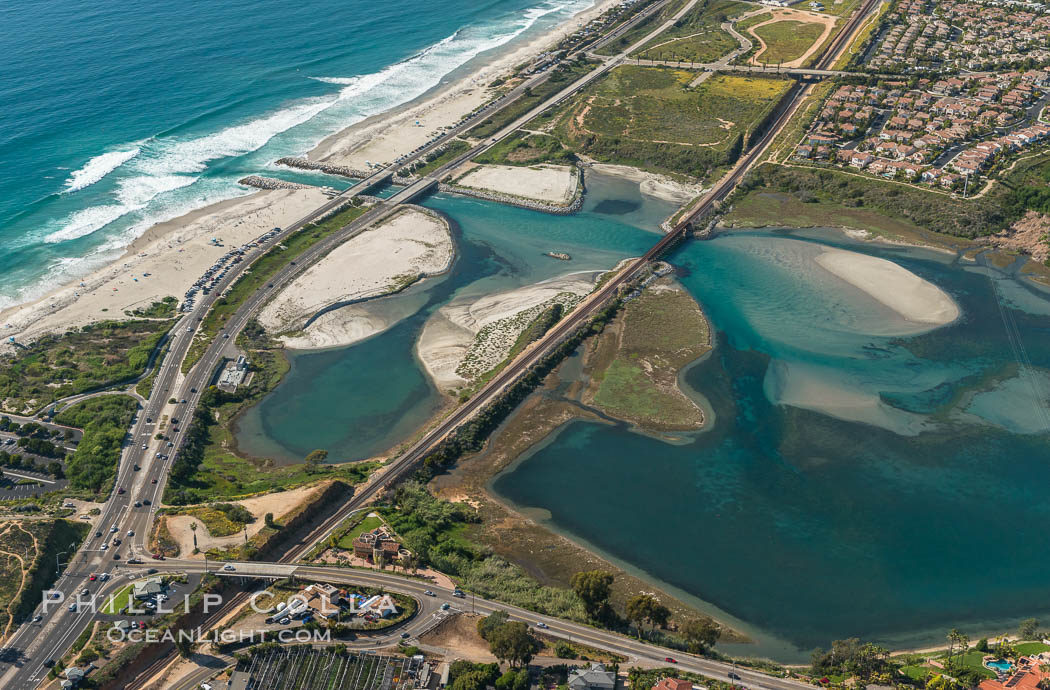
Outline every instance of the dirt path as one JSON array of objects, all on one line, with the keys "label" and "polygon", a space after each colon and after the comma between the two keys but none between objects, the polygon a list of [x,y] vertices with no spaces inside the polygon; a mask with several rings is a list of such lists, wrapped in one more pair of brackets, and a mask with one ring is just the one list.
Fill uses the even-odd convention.
[{"label": "dirt path", "polygon": [[[17,560],[20,565],[21,579],[18,587],[12,596],[6,610],[8,620],[3,632],[0,636],[0,640],[6,641],[13,625],[13,614],[12,609],[19,596],[25,588],[28,568],[23,557],[15,553],[0,549],[0,554]],[[8,534],[12,527],[16,527],[32,539],[33,545],[34,561],[39,551],[39,545],[37,540],[34,535],[23,528],[19,524],[15,523],[6,527],[0,534],[0,536]]]},{"label": "dirt path", "polygon": [[759,48],[749,61],[750,64],[757,65],[763,64],[759,59],[768,47],[764,40],[754,30],[767,25],[787,21],[795,21],[805,23],[815,23],[823,25],[823,30],[821,34],[799,58],[783,63],[781,67],[792,68],[799,67],[822,46],[835,27],[837,17],[819,13],[795,9],[771,9],[773,16],[769,19],[747,28],[747,33],[751,35],[758,44]]}]

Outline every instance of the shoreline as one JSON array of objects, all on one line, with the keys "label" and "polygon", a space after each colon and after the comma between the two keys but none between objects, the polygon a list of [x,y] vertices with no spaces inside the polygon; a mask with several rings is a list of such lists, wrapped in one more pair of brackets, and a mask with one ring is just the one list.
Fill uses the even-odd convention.
[{"label": "shoreline", "polygon": [[[165,296],[180,296],[229,247],[246,243],[275,226],[289,225],[324,203],[319,190],[268,190],[249,193],[198,208],[173,219],[154,224],[127,245],[118,258],[36,296],[0,310],[0,337],[14,337],[23,343],[100,321],[126,318],[124,311],[147,305]],[[619,0],[599,0],[560,22],[534,33],[527,32],[486,54],[482,54],[442,77],[440,83],[420,96],[348,126],[323,139],[305,154],[311,160],[363,159],[368,144],[376,144],[393,159],[429,139],[434,129],[455,122],[491,97],[489,83],[532,56],[536,55],[614,6]],[[221,237],[226,248],[202,251],[198,245],[210,236]],[[244,218],[268,215],[269,221],[258,218],[250,238],[244,231]],[[430,112],[426,125],[417,127],[413,121]],[[315,202],[301,203],[300,198],[317,195]],[[154,278],[165,272],[165,280],[145,281],[140,278]],[[124,294],[135,287],[153,287]],[[162,271],[173,263],[179,270]],[[193,259],[185,253],[193,244]]]}]

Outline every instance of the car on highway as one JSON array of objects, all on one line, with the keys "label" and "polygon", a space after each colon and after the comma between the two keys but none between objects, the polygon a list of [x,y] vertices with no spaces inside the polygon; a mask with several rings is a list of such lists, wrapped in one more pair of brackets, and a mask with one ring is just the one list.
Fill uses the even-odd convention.
[{"label": "car on highway", "polygon": [[103,543],[100,549],[104,551],[109,549],[109,544],[107,543]]},{"label": "car on highway", "polygon": [[450,608],[450,604],[446,602],[441,605],[441,610],[449,610]]},{"label": "car on highway", "polygon": [[457,589],[453,592],[453,596],[459,598],[465,598],[465,593],[462,591]]},{"label": "car on highway", "polygon": [[148,446],[146,443],[143,443],[141,448],[143,449],[141,450],[146,450]]},{"label": "car on highway", "polygon": [[406,632],[402,632],[401,634],[401,638],[403,639],[407,639],[410,637],[410,633]]},{"label": "car on highway", "polygon": [[132,537],[135,535],[134,531],[129,529],[126,534],[128,537]]},{"label": "car on highway", "polygon": [[155,560],[165,560],[165,556],[164,555],[159,553],[155,553],[150,556]]},{"label": "car on highway", "polygon": [[674,658],[670,657],[665,657],[664,661],[668,663],[677,663],[677,662]]},{"label": "car on highway", "polygon": [[81,596],[85,596],[85,597],[90,595],[90,592],[88,588],[85,588],[81,590]]},{"label": "car on highway", "polygon": [[223,570],[226,571],[234,571],[235,567],[231,564],[227,564],[223,566]]},{"label": "car on highway", "polygon": [[78,603],[74,602],[68,606],[68,610],[72,612],[78,611],[77,610],[77,604]]},{"label": "car on highway", "polygon": [[96,531],[95,536],[95,538],[100,538],[103,536],[101,531]]},{"label": "car on highway", "polygon": [[[143,499],[143,505],[149,506],[151,503],[150,499]],[[157,483],[155,479],[153,483]]]},{"label": "car on highway", "polygon": [[425,592],[424,590],[424,595],[432,597],[436,596],[433,591],[427,590]]},{"label": "car on highway", "polygon": [[92,582],[96,581],[97,579],[97,575],[93,573],[89,576],[88,580]]},{"label": "car on highway", "polygon": [[33,617],[32,622],[40,622],[42,619],[42,615],[38,614]]},{"label": "car on highway", "polygon": [[112,525],[109,532],[114,533],[118,532],[118,528],[116,525]]},{"label": "car on highway", "polygon": [[151,481],[152,484],[157,484],[157,479],[155,478],[154,477]]},{"label": "car on highway", "polygon": [[114,553],[113,556],[113,560],[119,560],[120,558],[120,557],[119,553]]},{"label": "car on highway", "polygon": [[127,561],[128,564],[140,564],[143,562],[141,559],[135,558],[129,558]]},{"label": "car on highway", "polygon": [[99,577],[99,581],[105,582],[109,580],[111,576],[107,573],[102,573]]},{"label": "car on highway", "polygon": [[122,542],[123,541],[119,538],[114,538],[112,541],[112,545],[115,546],[119,546]]},{"label": "car on highway", "polygon": [[142,505],[141,501],[136,500],[134,503],[134,507],[141,507]]},{"label": "car on highway", "polygon": [[740,676],[731,670],[728,674],[728,677],[733,680],[742,680]]},{"label": "car on highway", "polygon": [[549,629],[549,627],[546,623],[542,622],[537,623],[537,628],[545,630]]},{"label": "car on highway", "polygon": [[133,467],[133,471],[140,471],[141,468],[138,464],[134,464]]},{"label": "car on highway", "polygon": [[118,494],[122,494],[121,495],[125,493],[125,491],[124,487],[119,487],[118,490]]},{"label": "car on highway", "polygon": [[58,592],[52,592],[52,593],[49,598],[52,599],[56,599],[60,597],[60,593]]}]

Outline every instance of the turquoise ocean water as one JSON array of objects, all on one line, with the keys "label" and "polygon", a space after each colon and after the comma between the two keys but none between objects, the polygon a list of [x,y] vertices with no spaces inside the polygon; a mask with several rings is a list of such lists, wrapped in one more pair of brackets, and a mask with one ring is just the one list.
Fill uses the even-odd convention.
[{"label": "turquoise ocean water", "polygon": [[0,3],[0,54],[4,54],[0,94],[0,308],[34,296],[117,258],[127,244],[154,222],[169,219],[204,205],[251,191],[234,183],[246,174],[264,172],[276,157],[304,153],[329,133],[417,97],[452,76],[471,60],[506,48],[592,4],[587,0],[455,0],[378,3],[361,0],[285,2],[278,0],[161,3],[73,0],[63,3]]}]

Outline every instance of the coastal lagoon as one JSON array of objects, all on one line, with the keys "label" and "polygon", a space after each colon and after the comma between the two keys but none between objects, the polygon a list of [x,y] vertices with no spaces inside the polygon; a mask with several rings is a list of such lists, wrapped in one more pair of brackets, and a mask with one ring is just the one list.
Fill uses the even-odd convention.
[{"label": "coastal lagoon", "polygon": [[[547,517],[550,526],[684,595],[726,613],[759,642],[730,651],[804,662],[810,649],[853,635],[897,646],[943,641],[944,631],[955,626],[978,633],[1023,617],[1050,613],[1050,554],[1045,543],[1050,514],[1045,487],[1050,485],[1050,296],[1032,284],[991,268],[956,261],[955,255],[853,242],[838,233],[748,231],[685,244],[670,260],[683,270],[682,283],[701,302],[717,334],[717,348],[680,377],[690,394],[704,397],[715,415],[705,430],[676,445],[619,426],[580,421],[568,423],[492,483],[495,491],[516,506]],[[953,324],[920,333],[876,301],[819,268],[811,258],[828,245],[890,259],[950,293],[963,313]]]},{"label": "coastal lagoon", "polygon": [[[441,398],[416,357],[415,346],[424,324],[435,310],[448,303],[536,283],[575,272],[608,270],[625,258],[643,254],[655,240],[654,228],[675,209],[672,204],[640,195],[637,184],[602,175],[587,174],[588,196],[582,212],[569,216],[556,216],[457,196],[435,195],[423,203],[452,220],[458,255],[448,274],[428,279],[400,294],[374,301],[368,308],[393,325],[389,329],[353,346],[318,352],[291,352],[291,369],[275,391],[237,420],[237,440],[240,451],[285,462],[298,462],[315,447],[329,450],[331,460],[339,462],[363,459],[386,451],[407,438],[441,407]],[[544,255],[550,251],[567,252],[573,259],[567,263]]]}]

